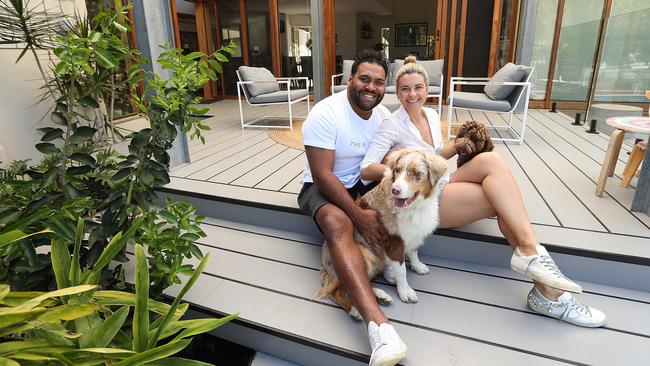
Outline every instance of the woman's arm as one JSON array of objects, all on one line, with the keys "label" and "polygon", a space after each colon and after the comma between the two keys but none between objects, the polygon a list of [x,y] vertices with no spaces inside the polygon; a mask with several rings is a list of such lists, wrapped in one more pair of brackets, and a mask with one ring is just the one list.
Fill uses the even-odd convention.
[{"label": "woman's arm", "polygon": [[393,146],[398,142],[399,134],[395,120],[391,119],[386,119],[381,123],[361,164],[361,178],[364,182],[381,180],[386,166],[381,163],[386,155]]},{"label": "woman's arm", "polygon": [[448,141],[443,147],[440,151],[440,155],[444,158],[446,159],[450,159],[451,158],[457,154],[454,141]]}]

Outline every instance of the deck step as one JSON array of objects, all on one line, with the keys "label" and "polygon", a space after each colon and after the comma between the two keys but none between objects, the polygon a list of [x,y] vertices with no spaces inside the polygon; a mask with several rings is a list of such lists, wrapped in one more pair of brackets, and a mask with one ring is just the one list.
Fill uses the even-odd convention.
[{"label": "deck step", "polygon": [[[562,236],[568,229],[544,227],[534,229],[544,231],[548,236],[557,239],[550,242],[543,242],[565,274],[577,280],[630,289],[650,292],[650,264],[650,240],[643,238],[628,238],[622,239],[612,234],[582,232],[578,234],[583,240],[568,243],[563,241]],[[265,229],[273,236],[276,229],[284,235],[287,233],[306,240],[322,241],[322,236],[311,218],[302,214],[297,208],[248,201],[228,200],[216,195],[191,194],[167,188],[159,195],[176,200],[186,200],[197,206],[197,212],[208,217],[236,222],[253,230]],[[498,231],[496,220],[486,219],[457,230],[440,230],[425,243],[419,253],[433,257],[504,268],[509,268],[510,248]]]},{"label": "deck step", "polygon": [[[608,313],[608,325],[600,329],[588,329],[572,326],[534,314],[525,306],[525,297],[531,286],[528,280],[502,266],[494,266],[426,255],[421,258],[429,266],[431,273],[422,277],[409,271],[409,281],[418,294],[419,302],[415,304],[402,303],[398,298],[394,287],[378,279],[373,283],[395,297],[395,303],[383,308],[409,347],[409,354],[403,365],[459,364],[604,364],[649,364],[650,360],[647,350],[650,345],[650,293],[595,283],[581,282],[585,290],[580,299]],[[233,324],[215,331],[216,335],[301,365],[359,365],[368,362],[369,347],[363,325],[350,319],[338,306],[327,300],[317,300],[312,297],[319,285],[320,238],[294,222],[294,227],[302,230],[289,230],[219,218],[206,218],[203,228],[208,235],[197,242],[203,251],[212,253],[210,262],[192,290],[185,297],[195,311],[209,315],[241,312],[240,317]],[[255,212],[236,212],[231,212],[255,221]],[[168,295],[175,296],[181,287],[168,288]],[[504,246],[491,245],[495,248],[508,249]]]}]

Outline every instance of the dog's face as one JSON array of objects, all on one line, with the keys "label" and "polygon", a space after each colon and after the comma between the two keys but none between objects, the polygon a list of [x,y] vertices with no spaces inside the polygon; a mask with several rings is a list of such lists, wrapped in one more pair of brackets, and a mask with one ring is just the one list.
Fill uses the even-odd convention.
[{"label": "dog's face", "polygon": [[418,200],[429,198],[434,192],[437,183],[447,170],[447,166],[443,158],[432,153],[407,149],[402,149],[394,152],[387,158],[387,164],[389,168],[385,173],[385,177],[392,180],[391,192],[394,200],[395,206],[399,208],[406,208]]}]

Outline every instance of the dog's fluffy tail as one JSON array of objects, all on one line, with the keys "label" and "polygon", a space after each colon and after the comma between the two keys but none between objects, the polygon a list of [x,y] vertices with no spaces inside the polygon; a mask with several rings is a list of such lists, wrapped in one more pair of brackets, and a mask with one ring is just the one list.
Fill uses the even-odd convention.
[{"label": "dog's fluffy tail", "polygon": [[339,280],[336,276],[332,276],[325,267],[321,267],[320,275],[322,287],[315,293],[314,298],[317,299],[321,299],[326,298],[331,296],[331,294],[335,292],[341,285]]}]

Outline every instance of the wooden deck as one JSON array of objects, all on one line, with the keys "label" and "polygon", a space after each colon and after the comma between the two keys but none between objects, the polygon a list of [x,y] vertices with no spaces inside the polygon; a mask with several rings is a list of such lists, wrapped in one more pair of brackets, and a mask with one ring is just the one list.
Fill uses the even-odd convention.
[{"label": "wooden deck", "polygon": [[[601,199],[593,194],[608,142],[608,136],[587,134],[584,127],[571,125],[572,119],[565,115],[541,110],[530,110],[524,145],[497,143],[495,149],[505,159],[521,189],[530,218],[541,242],[567,249],[588,249],[595,253],[604,252],[650,260],[650,218],[647,214],[630,211],[635,189],[636,177],[630,188],[620,188],[620,183],[629,145],[624,145],[614,177],[608,179],[605,194]],[[206,134],[206,145],[195,141],[190,143],[191,163],[171,170],[172,181],[167,188],[171,190],[189,191],[197,194],[221,196],[231,200],[237,200],[297,210],[296,198],[302,184],[302,171],[306,161],[304,152],[280,144],[269,137],[265,129],[240,129],[236,100],[210,104],[212,118],[205,120],[213,129]],[[505,124],[502,115],[461,110],[455,113],[454,119],[462,121],[472,119],[488,124]],[[496,236],[500,236],[495,219],[487,219],[458,229],[459,232]],[[455,169],[455,159],[448,162],[451,170]],[[520,115],[516,115],[515,125],[520,123]],[[250,119],[259,112],[251,110]],[[296,114],[305,113],[299,109]]]},{"label": "wooden deck", "polygon": [[[581,328],[538,315],[526,307],[526,295],[532,283],[507,267],[511,251],[500,236],[494,219],[487,219],[458,229],[441,231],[427,240],[420,257],[432,273],[422,276],[409,271],[408,280],[418,295],[419,303],[401,303],[394,288],[379,277],[372,283],[395,297],[395,303],[382,308],[410,349],[402,365],[419,366],[442,365],[607,365],[650,364],[650,243],[649,216],[629,211],[635,188],[619,188],[624,161],[620,160],[616,176],[608,180],[605,197],[597,198],[593,193],[608,141],[607,136],[586,134],[583,127],[570,126],[571,118],[534,109],[530,113],[525,145],[497,144],[496,150],[504,157],[519,184],[540,242],[545,243],[566,275],[580,282],[585,292],[578,299],[607,313],[607,326],[597,329]],[[364,325],[354,321],[333,302],[313,298],[318,286],[322,237],[311,219],[297,210],[296,197],[301,185],[302,169],[306,161],[303,151],[281,145],[269,138],[267,130],[241,130],[236,102],[224,101],[210,105],[212,116],[205,121],[212,126],[205,145],[191,142],[192,163],[173,169],[171,183],[160,191],[163,196],[193,202],[199,213],[208,216],[202,226],[208,236],[197,241],[203,252],[211,252],[211,260],[194,287],[185,297],[194,313],[211,316],[240,312],[239,318],[213,334],[304,366],[367,364],[370,350]],[[462,121],[470,118],[492,124],[505,122],[499,115],[462,112],[453,117]],[[178,294],[179,286],[174,286],[165,293],[172,297]]]}]

